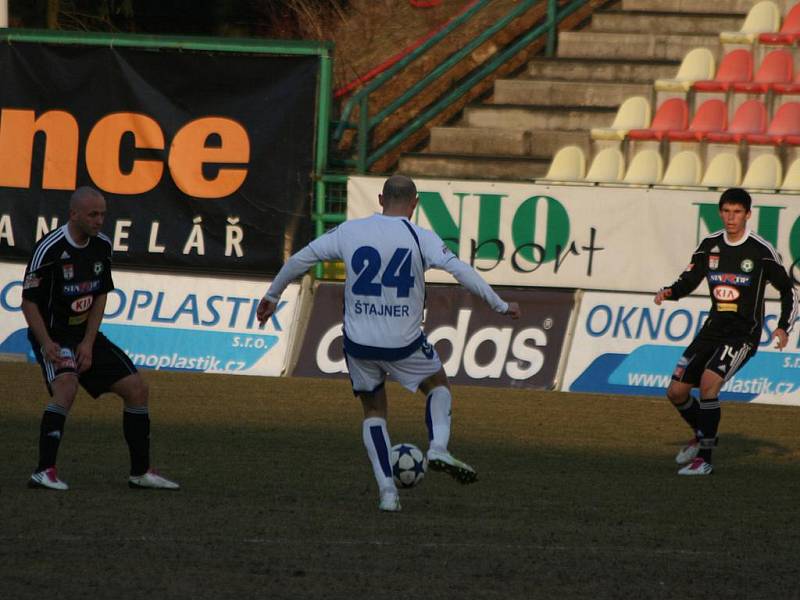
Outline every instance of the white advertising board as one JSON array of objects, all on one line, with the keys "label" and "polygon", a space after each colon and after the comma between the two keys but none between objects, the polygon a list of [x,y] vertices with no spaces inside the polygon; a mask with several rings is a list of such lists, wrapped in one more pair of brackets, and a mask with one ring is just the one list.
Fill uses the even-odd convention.
[{"label": "white advertising board", "polygon": [[[702,236],[722,228],[717,206],[720,193],[703,190],[673,190],[638,188],[559,186],[513,183],[416,179],[420,202],[412,219],[421,226],[435,230],[461,259],[475,266],[489,283],[496,285],[537,286],[618,291],[652,292],[673,282],[682,271]],[[776,247],[797,281],[800,272],[794,264],[800,265],[800,204],[795,196],[755,193],[751,227]],[[348,218],[360,218],[381,210],[377,200],[384,178],[354,177],[348,180]],[[431,270],[427,276],[430,282],[453,282],[447,273]]]},{"label": "white advertising board", "polygon": [[[581,300],[578,316],[564,375],[562,389],[568,391],[663,396],[674,368],[684,349],[692,341],[707,317],[711,302],[707,299],[692,297],[655,306],[652,295],[634,294],[586,293]],[[780,315],[780,302],[767,302],[765,324],[758,353],[726,383],[720,396],[722,400],[800,405],[800,327],[796,324],[790,335],[788,346],[782,351],[776,351],[768,341]]]},{"label": "white advertising board", "polygon": [[[294,283],[288,287],[274,316],[264,329],[259,329],[255,314],[258,303],[268,285],[267,281],[156,274],[115,270],[113,276],[116,289],[109,293],[101,331],[125,351],[137,367],[217,373],[279,376],[285,370],[299,302],[300,285]],[[0,263],[0,354],[23,355],[34,361],[26,335],[27,329],[21,310],[21,294],[24,265],[19,263]]]}]

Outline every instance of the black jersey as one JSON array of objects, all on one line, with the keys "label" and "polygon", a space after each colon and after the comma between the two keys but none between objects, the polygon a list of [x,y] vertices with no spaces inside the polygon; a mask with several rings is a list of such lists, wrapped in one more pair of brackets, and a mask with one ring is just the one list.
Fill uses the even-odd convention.
[{"label": "black jersey", "polygon": [[688,266],[675,283],[670,286],[672,293],[671,299],[676,300],[691,293],[705,277],[711,294],[712,306],[709,316],[698,337],[721,341],[735,338],[749,340],[756,348],[759,344],[764,318],[764,292],[768,281],[781,293],[781,314],[777,326],[788,333],[792,328],[797,312],[797,297],[791,280],[774,248],[764,239],[748,230],[739,242],[728,243],[724,230],[705,237],[695,251]]},{"label": "black jersey", "polygon": [[36,304],[43,318],[49,334],[57,341],[65,339],[81,339],[84,335],[89,312],[95,298],[114,289],[111,273],[111,259],[112,247],[110,239],[102,234],[90,238],[84,247],[76,245],[69,234],[68,226],[64,225],[45,236],[34,247],[32,257],[26,269],[22,292],[23,298]]}]

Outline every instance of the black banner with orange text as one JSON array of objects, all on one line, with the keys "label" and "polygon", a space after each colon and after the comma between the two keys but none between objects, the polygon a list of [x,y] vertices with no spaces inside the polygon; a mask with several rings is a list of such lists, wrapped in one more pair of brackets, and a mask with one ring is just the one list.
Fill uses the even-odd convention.
[{"label": "black banner with orange text", "polygon": [[108,202],[103,232],[113,240],[116,264],[154,269],[274,274],[283,262],[285,251],[293,252],[309,241],[317,82],[319,58],[312,56],[286,56],[23,43],[0,45],[0,258],[26,260],[36,240],[68,219],[69,196],[77,186],[90,185],[100,190]]}]

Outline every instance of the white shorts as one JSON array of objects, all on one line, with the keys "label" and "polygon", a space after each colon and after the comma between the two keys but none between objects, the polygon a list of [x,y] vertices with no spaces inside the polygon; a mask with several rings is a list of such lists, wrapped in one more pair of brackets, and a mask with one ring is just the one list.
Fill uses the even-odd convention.
[{"label": "white shorts", "polygon": [[381,387],[384,383],[387,375],[407,389],[412,392],[416,392],[421,382],[439,371],[443,367],[434,347],[426,343],[406,358],[392,361],[365,359],[360,359],[345,355],[354,393],[367,392],[373,392]]}]

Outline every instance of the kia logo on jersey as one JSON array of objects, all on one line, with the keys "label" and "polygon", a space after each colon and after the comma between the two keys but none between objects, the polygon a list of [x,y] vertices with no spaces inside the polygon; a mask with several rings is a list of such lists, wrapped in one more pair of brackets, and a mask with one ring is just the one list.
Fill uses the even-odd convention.
[{"label": "kia logo on jersey", "polygon": [[723,285],[721,286],[716,286],[713,291],[713,294],[716,299],[720,301],[732,301],[738,299],[740,295],[739,291],[735,287]]},{"label": "kia logo on jersey", "polygon": [[87,311],[93,303],[93,296],[84,296],[79,298],[72,302],[71,309],[75,312],[79,313]]}]

